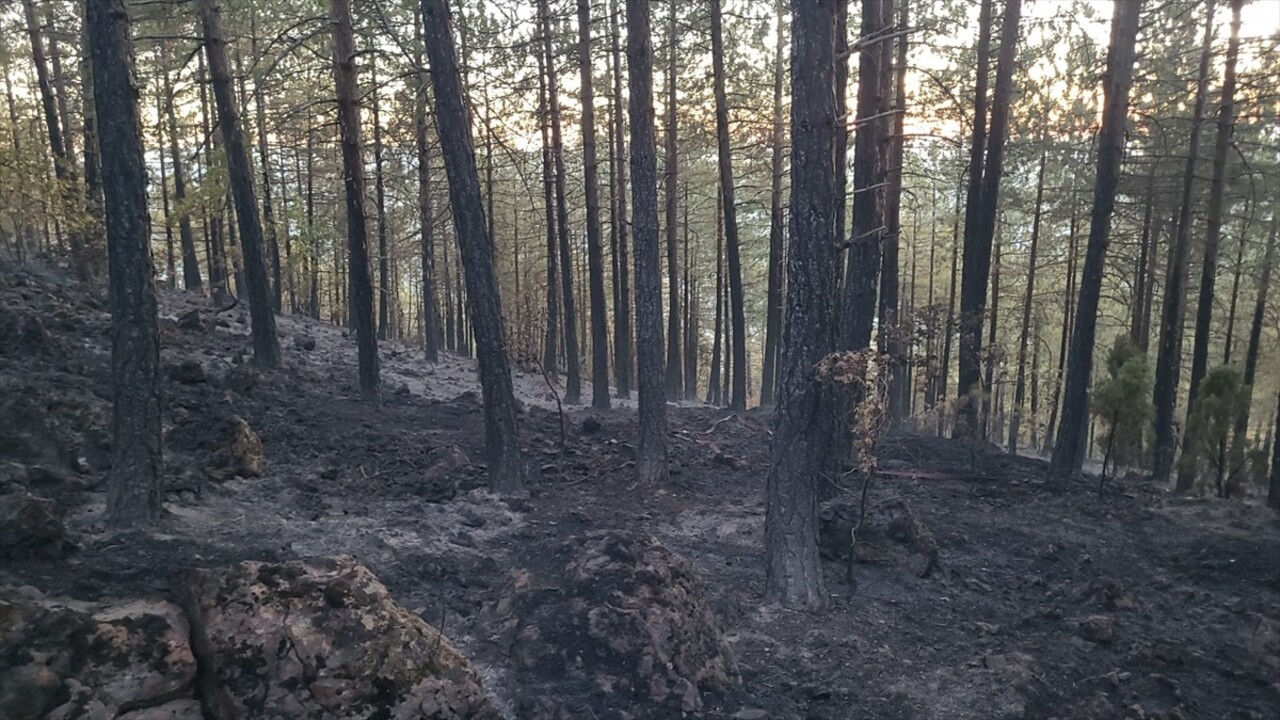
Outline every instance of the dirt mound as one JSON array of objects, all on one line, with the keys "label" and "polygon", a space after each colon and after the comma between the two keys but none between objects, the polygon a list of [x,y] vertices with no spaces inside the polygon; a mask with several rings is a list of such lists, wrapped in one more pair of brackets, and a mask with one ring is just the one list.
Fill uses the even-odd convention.
[{"label": "dirt mound", "polygon": [[[568,558],[562,565],[541,572],[524,569],[514,571],[494,611],[502,630],[503,653],[512,657],[521,683],[570,679],[576,684],[609,698],[607,705],[617,708],[628,706],[642,716],[667,717],[676,712],[693,712],[703,708],[703,691],[725,688],[738,681],[736,663],[705,598],[701,582],[689,562],[646,534],[603,531],[572,538],[561,546],[556,556]],[[567,709],[550,696],[520,697],[518,713],[521,717],[559,717]]]},{"label": "dirt mound", "polygon": [[350,558],[325,558],[278,564],[250,562],[225,570],[192,571],[184,576],[184,607],[192,621],[194,648],[202,669],[199,692],[204,699],[206,715],[218,719],[271,716],[332,718],[401,717],[429,717],[443,720],[499,717],[468,662],[440,632],[393,601],[371,572]]}]

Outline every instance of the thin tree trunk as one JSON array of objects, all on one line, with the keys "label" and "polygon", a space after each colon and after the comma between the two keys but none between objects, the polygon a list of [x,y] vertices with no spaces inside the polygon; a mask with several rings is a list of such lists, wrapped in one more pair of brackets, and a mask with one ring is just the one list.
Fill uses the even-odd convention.
[{"label": "thin tree trunk", "polygon": [[[229,292],[221,198],[210,198],[216,205],[206,212],[205,232],[206,258],[211,295],[215,303],[221,303]],[[198,57],[197,74],[201,111],[201,123],[205,149],[205,163],[201,177],[202,183],[207,180],[213,167],[214,147],[221,145],[212,129],[210,108],[207,89],[208,85],[204,57],[202,52]]]},{"label": "thin tree trunk", "polygon": [[[426,361],[433,363],[439,362],[440,340],[440,326],[436,287],[434,252],[434,215],[432,199],[431,161],[428,140],[428,87],[430,79],[421,54],[424,50],[420,48],[417,63],[418,84],[416,90],[415,142],[418,159],[418,209],[421,238],[423,338]],[[415,19],[420,36],[421,24],[421,8],[416,8]]]},{"label": "thin tree trunk", "polygon": [[1063,322],[1061,328],[1057,367],[1054,383],[1054,388],[1048,426],[1045,434],[1042,452],[1050,450],[1056,436],[1057,419],[1059,414],[1062,387],[1065,377],[1067,354],[1074,328],[1073,299],[1076,295],[1077,239],[1078,220],[1074,210],[1069,221],[1066,289],[1063,296]]},{"label": "thin tree trunk", "polygon": [[746,409],[747,397],[744,293],[740,254],[731,148],[730,144],[721,11],[721,0],[711,0],[711,29],[715,110],[720,181],[723,205],[733,342],[733,370],[730,409],[741,412]]},{"label": "thin tree trunk", "polygon": [[1063,414],[1050,467],[1050,482],[1055,489],[1065,490],[1073,477],[1079,473],[1085,454],[1085,434],[1088,422],[1088,386],[1092,371],[1097,315],[1105,258],[1123,155],[1129,97],[1136,54],[1136,39],[1142,0],[1116,0],[1105,83],[1105,98],[1102,121],[1098,136],[1098,159],[1090,230],[1077,305],[1077,322],[1073,333],[1063,398]]},{"label": "thin tree trunk", "polygon": [[[960,196],[961,186],[956,189],[952,234],[948,306],[944,328],[945,335],[942,361],[939,373],[939,389],[937,396],[944,404],[947,398],[953,347],[953,341],[957,332],[955,312],[957,303],[959,252],[961,244],[960,235]],[[944,434],[946,417],[951,414],[943,410],[938,413],[936,435],[940,437]]]},{"label": "thin tree trunk", "polygon": [[627,163],[624,157],[625,152],[622,77],[622,55],[618,24],[618,0],[611,0],[610,26],[613,91],[611,116],[613,137],[612,163],[617,165],[612,177],[615,200],[611,218],[611,241],[616,234],[616,266],[614,284],[616,296],[614,313],[615,351],[614,363],[618,397],[630,398],[633,373],[630,275],[632,270],[628,256],[627,189]]},{"label": "thin tree trunk", "polygon": [[784,172],[784,130],[782,97],[784,72],[786,67],[784,25],[786,5],[780,0],[776,0],[777,14],[775,29],[776,39],[773,73],[773,121],[771,135],[771,162],[769,260],[767,272],[766,327],[760,404],[771,405],[775,403],[775,387],[777,378],[780,340],[782,332],[783,288],[785,269],[783,259],[785,230],[783,212],[782,180]]},{"label": "thin tree trunk", "polygon": [[539,51],[536,55],[539,71],[539,123],[542,145],[542,165],[546,252],[546,329],[543,353],[543,366],[549,373],[554,373],[559,355],[559,317],[560,307],[558,283],[558,269],[557,230],[555,210],[554,174],[550,130],[550,115],[548,102],[546,54]]},{"label": "thin tree trunk", "polygon": [[124,0],[101,0],[88,3],[86,19],[93,67],[96,77],[93,102],[103,122],[98,138],[104,174],[113,180],[105,187],[106,224],[109,270],[109,293],[112,321],[112,463],[107,496],[107,516],[116,527],[157,521],[163,512],[161,478],[162,456],[159,335],[150,243],[150,222],[147,209],[146,176],[137,90],[133,78],[133,49],[128,10]]},{"label": "thin tree trunk", "polygon": [[378,351],[368,253],[367,228],[366,187],[358,103],[358,85],[355,48],[350,10],[347,0],[330,0],[330,20],[333,30],[333,67],[338,108],[338,117],[347,215],[349,312],[358,348],[359,379],[362,395],[369,400],[378,399],[380,378]]},{"label": "thin tree trunk", "polygon": [[1223,364],[1230,365],[1235,332],[1236,316],[1241,278],[1243,267],[1243,259],[1249,223],[1245,221],[1241,230],[1234,266],[1232,287],[1230,297],[1228,315],[1224,341]]},{"label": "thin tree trunk", "polygon": [[[105,227],[105,212],[97,124],[97,114],[94,100],[95,90],[91,54],[89,43],[89,28],[86,16],[82,17],[81,28],[81,57],[80,61],[83,132],[84,140],[84,177],[86,206],[91,220],[99,227]],[[77,10],[87,13],[87,6],[77,4]]]},{"label": "thin tree trunk", "polygon": [[279,366],[280,350],[271,303],[271,291],[263,258],[263,232],[258,218],[252,171],[233,92],[217,0],[198,0],[210,78],[217,108],[227,163],[230,189],[234,197],[250,304],[251,330],[256,363],[268,369]]},{"label": "thin tree trunk", "polygon": [[[265,77],[255,77],[253,90],[256,119],[257,148],[261,167],[262,189],[262,223],[265,236],[266,250],[270,255],[272,282],[272,305],[274,312],[281,313],[283,308],[283,266],[281,258],[279,236],[275,218],[275,211],[272,198],[271,167],[266,127],[266,97],[263,86]],[[259,58],[258,41],[256,27],[256,11],[251,16],[251,51],[254,58]]]},{"label": "thin tree trunk", "polygon": [[724,331],[725,319],[724,234],[724,216],[722,208],[723,198],[717,183],[716,206],[716,289],[715,316],[713,332],[713,344],[707,396],[707,402],[717,406],[722,404],[722,382],[721,375],[723,346],[721,340]]},{"label": "thin tree trunk", "polygon": [[[997,218],[998,196],[1003,169],[1003,157],[1009,122],[1009,110],[1013,92],[1013,77],[1022,0],[1008,0],[1005,6],[988,134],[981,139],[975,123],[974,144],[986,143],[985,163],[979,172],[977,163],[971,155],[970,173],[979,173],[980,182],[975,186],[972,174],[970,178],[970,193],[966,210],[961,291],[959,374],[958,392],[959,410],[955,432],[957,437],[977,438],[983,426],[978,414],[981,403],[973,395],[979,389],[983,360],[981,331],[985,317],[987,288],[990,277],[992,249]],[[979,76],[983,75],[985,58],[979,57]],[[983,2],[983,13],[990,14],[990,0]],[[985,80],[979,79],[979,89],[984,91]],[[984,118],[986,113],[977,112],[977,117]],[[984,55],[981,40],[979,52]]]},{"label": "thin tree trunk", "polygon": [[579,41],[578,54],[581,86],[583,152],[589,294],[592,348],[592,408],[607,410],[610,406],[608,364],[608,339],[600,213],[599,209],[593,85],[591,60],[590,11],[590,0],[577,0]]},{"label": "thin tree trunk", "polygon": [[637,480],[647,484],[663,483],[668,479],[667,460],[665,390],[662,378],[663,331],[661,321],[661,281],[658,256],[657,189],[653,95],[653,53],[648,0],[627,0],[627,51],[630,97],[629,111],[631,136],[630,168],[631,172],[635,262],[637,376],[639,393],[639,443],[636,466]]},{"label": "thin tree trunk", "polygon": [[904,131],[908,45],[909,0],[898,0],[900,6],[897,28],[901,33],[896,42],[896,57],[893,68],[894,84],[892,130],[888,137],[888,158],[885,170],[886,192],[885,228],[879,308],[881,344],[888,356],[887,419],[889,429],[901,429],[910,412],[911,385],[909,361],[910,351],[903,345],[911,341],[910,326],[898,312],[899,288],[899,254],[901,242],[901,200],[903,181],[904,145],[905,135]]},{"label": "thin tree trunk", "polygon": [[678,3],[670,2],[668,14],[666,91],[664,126],[665,151],[664,158],[664,192],[666,256],[668,301],[667,312],[666,396],[677,399],[683,392],[681,353],[680,309],[678,283],[678,248],[677,244],[679,175],[677,101],[677,89],[679,38],[677,23]]},{"label": "thin tree trunk", "polygon": [[[1022,410],[1025,400],[1027,352],[1029,342],[1034,342],[1031,332],[1031,322],[1034,299],[1038,244],[1041,227],[1047,156],[1047,150],[1042,150],[1038,175],[1035,205],[1028,257],[1028,266],[1019,344],[1017,373],[1015,384],[1015,395],[1010,422],[1008,441],[1008,450],[1011,455],[1017,455],[1021,423]],[[1034,432],[1034,410],[1033,412],[1033,434]],[[1035,368],[1032,372],[1034,378]]]},{"label": "thin tree trunk", "polygon": [[375,198],[377,218],[378,268],[377,336],[380,341],[389,338],[390,307],[390,274],[387,237],[386,197],[384,175],[384,159],[382,130],[376,62],[371,62],[370,68],[371,78],[369,94],[371,95],[375,178]]},{"label": "thin tree trunk", "polygon": [[1000,274],[1003,228],[997,228],[994,234],[993,251],[991,262],[989,314],[987,325],[988,333],[986,345],[986,356],[984,360],[984,371],[981,418],[982,437],[989,442],[994,435],[998,443],[1000,433],[992,433],[991,422],[993,393],[995,389],[995,367],[998,363],[1000,354],[996,345],[999,315]]},{"label": "thin tree trunk", "polygon": [[782,367],[766,491],[766,601],[794,608],[821,609],[826,599],[817,543],[818,477],[828,469],[834,440],[835,408],[814,373],[814,367],[837,346],[836,294],[838,269],[836,224],[839,194],[836,151],[842,110],[837,108],[834,90],[837,13],[836,3],[793,1],[791,143],[792,206],[788,252],[787,317],[782,346]]},{"label": "thin tree trunk", "polygon": [[486,432],[486,447],[490,490],[502,493],[514,493],[522,490],[524,471],[516,430],[514,393],[506,352],[499,285],[496,277],[493,240],[488,232],[468,119],[450,25],[449,11],[445,0],[422,0],[425,45],[430,63],[435,102],[436,124],[443,149],[459,251],[466,266],[467,293],[476,340]]},{"label": "thin tree trunk", "polygon": [[[175,253],[173,230],[171,223],[171,210],[168,187],[168,180],[167,163],[164,152],[159,152],[160,169],[160,184],[164,230],[166,280],[170,287],[177,288]],[[163,146],[164,142],[162,127],[164,123],[162,118],[157,125],[157,145]],[[162,107],[157,107],[157,117],[163,118]],[[157,94],[157,104],[162,105],[164,99]]]},{"label": "thin tree trunk", "polygon": [[1216,5],[1215,0],[1207,0],[1205,25],[1201,44],[1198,76],[1187,156],[1183,175],[1178,215],[1164,290],[1159,343],[1155,371],[1153,394],[1154,407],[1153,477],[1159,480],[1167,479],[1173,468],[1178,443],[1174,427],[1179,379],[1181,373],[1185,316],[1185,297],[1188,269],[1189,241],[1192,217],[1192,196],[1208,87]]},{"label": "thin tree trunk", "polygon": [[[1252,388],[1255,382],[1258,363],[1262,328],[1265,316],[1267,293],[1271,291],[1270,284],[1277,248],[1277,233],[1280,228],[1280,215],[1273,215],[1269,234],[1257,286],[1258,290],[1253,313],[1244,365],[1243,384]],[[1237,433],[1243,434],[1247,427],[1252,403],[1249,402],[1237,419]]]},{"label": "thin tree trunk", "polygon": [[1156,162],[1152,162],[1147,178],[1147,189],[1144,205],[1139,261],[1135,269],[1133,288],[1132,312],[1130,326],[1130,336],[1136,346],[1145,352],[1148,342],[1144,328],[1144,320],[1148,315],[1148,310],[1144,304],[1148,296],[1148,286],[1154,282],[1154,276],[1149,272],[1151,265],[1149,258],[1155,254],[1155,238],[1153,232],[1153,224]]},{"label": "thin tree trunk", "polygon": [[[164,69],[162,75],[165,111],[168,129],[169,150],[172,164],[174,187],[174,198],[178,212],[179,241],[182,253],[183,277],[184,289],[198,291],[202,289],[202,283],[189,211],[186,206],[186,179],[182,154],[179,147],[174,92],[168,67],[167,54],[160,59]],[[162,52],[167,46],[162,45]]]}]

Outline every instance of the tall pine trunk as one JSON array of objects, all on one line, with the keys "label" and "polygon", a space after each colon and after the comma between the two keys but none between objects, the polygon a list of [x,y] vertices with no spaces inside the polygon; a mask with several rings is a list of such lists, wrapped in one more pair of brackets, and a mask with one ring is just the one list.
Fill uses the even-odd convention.
[{"label": "tall pine trunk", "polygon": [[903,183],[905,104],[908,48],[909,0],[898,0],[900,7],[897,29],[900,34],[896,41],[896,56],[893,69],[894,84],[892,130],[888,137],[888,157],[885,170],[886,191],[885,234],[879,309],[881,343],[889,359],[887,422],[890,429],[900,429],[910,413],[911,384],[909,363],[910,351],[904,345],[911,342],[911,324],[898,312],[899,298],[899,254],[901,242],[901,199]]},{"label": "tall pine trunk", "polygon": [[1079,473],[1086,451],[1086,432],[1088,425],[1088,388],[1092,370],[1098,306],[1102,288],[1102,278],[1124,149],[1128,106],[1136,52],[1136,43],[1142,0],[1115,0],[1105,84],[1105,98],[1102,121],[1098,136],[1098,154],[1090,232],[1081,276],[1076,325],[1073,331],[1064,392],[1062,417],[1050,466],[1050,483],[1056,490],[1066,490],[1072,478]]},{"label": "tall pine trunk", "polygon": [[179,147],[174,92],[168,67],[166,55],[162,62],[164,69],[162,73],[163,91],[165,99],[164,106],[167,125],[174,187],[174,200],[177,207],[179,238],[182,255],[183,281],[184,289],[201,291],[202,283],[190,215],[186,203],[186,178],[184,161]]},{"label": "tall pine trunk", "polygon": [[679,35],[677,24],[678,3],[669,2],[664,130],[664,229],[666,244],[667,287],[668,295],[667,313],[666,396],[679,399],[683,392],[681,353],[681,324],[678,277],[678,210],[679,176],[677,94]]},{"label": "tall pine trunk", "polygon": [[537,52],[539,92],[538,120],[542,145],[541,149],[546,256],[546,322],[542,363],[547,372],[554,374],[560,354],[559,347],[559,335],[560,294],[558,286],[558,267],[557,226],[555,208],[554,167],[551,142],[549,106],[548,102],[546,56],[544,52]]},{"label": "tall pine trunk", "polygon": [[515,400],[506,351],[498,280],[496,276],[493,239],[488,232],[472,141],[446,0],[423,0],[424,39],[430,65],[435,101],[436,125],[443,151],[459,251],[466,268],[467,295],[475,334],[486,432],[486,448],[490,490],[502,493],[513,493],[522,490],[524,470],[518,443],[515,418]]},{"label": "tall pine trunk", "polygon": [[1028,255],[1028,267],[1019,342],[1017,373],[1015,384],[1015,396],[1010,421],[1008,440],[1008,450],[1011,455],[1017,455],[1023,408],[1026,397],[1026,377],[1028,344],[1035,341],[1031,334],[1031,323],[1034,300],[1038,245],[1041,228],[1046,166],[1047,162],[1047,150],[1043,150],[1038,173],[1035,206]]},{"label": "tall pine trunk", "polygon": [[[415,143],[418,162],[417,174],[418,178],[418,210],[421,238],[422,307],[424,349],[426,360],[433,363],[438,362],[441,336],[436,284],[434,236],[435,227],[433,206],[430,150],[428,142],[428,87],[430,79],[420,53],[417,62],[417,80],[415,112]],[[421,29],[421,8],[415,13],[418,29]]]},{"label": "tall pine trunk", "polygon": [[611,118],[613,142],[611,155],[612,183],[615,204],[611,210],[611,242],[615,248],[614,295],[614,364],[618,397],[630,398],[633,373],[631,306],[631,269],[628,252],[627,190],[627,165],[625,153],[622,77],[622,54],[618,23],[619,10],[617,0],[611,0],[610,22],[613,93],[611,100]]},{"label": "tall pine trunk", "polygon": [[610,408],[608,368],[608,339],[601,229],[598,190],[593,81],[591,60],[590,9],[589,0],[577,0],[579,41],[578,58],[580,71],[582,112],[581,125],[583,141],[584,185],[586,217],[589,292],[592,350],[592,407],[598,409]]},{"label": "tall pine trunk", "polygon": [[783,212],[782,182],[784,171],[784,132],[782,94],[786,60],[784,31],[785,5],[777,1],[776,40],[773,70],[773,118],[771,134],[771,162],[769,253],[767,274],[766,327],[760,402],[767,406],[775,403],[775,387],[777,379],[780,338],[782,332],[783,290],[785,271],[783,258],[785,235]]},{"label": "tall pine trunk", "polygon": [[97,78],[92,101],[102,122],[98,136],[103,172],[112,181],[105,185],[105,199],[112,343],[112,462],[107,497],[107,518],[118,527],[159,520],[162,512],[160,378],[159,335],[146,192],[147,174],[143,151],[138,94],[133,79],[133,49],[128,10],[124,0],[98,0],[88,3],[86,18],[94,73]]}]

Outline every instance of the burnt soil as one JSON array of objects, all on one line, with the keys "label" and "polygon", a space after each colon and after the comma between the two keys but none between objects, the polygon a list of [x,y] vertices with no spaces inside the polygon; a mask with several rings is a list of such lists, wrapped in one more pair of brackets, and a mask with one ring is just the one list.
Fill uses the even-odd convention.
[{"label": "burnt soil", "polygon": [[[563,717],[624,717],[601,696],[574,684],[513,687],[486,618],[511,570],[554,562],[571,536],[601,529],[644,531],[692,561],[740,668],[741,685],[706,697],[705,717],[833,718],[1267,718],[1280,717],[1280,520],[1254,502],[1173,499],[1144,481],[1116,482],[1100,497],[1091,483],[1059,496],[1044,490],[1045,464],[928,437],[888,438],[879,449],[880,466],[895,473],[874,478],[868,495],[874,508],[907,502],[938,543],[938,569],[921,578],[921,558],[891,532],[867,532],[854,567],[856,590],[846,580],[843,561],[826,562],[827,610],[796,613],[762,605],[764,490],[770,439],[766,409],[736,415],[705,406],[670,406],[671,483],[657,488],[634,482],[635,416],[629,406],[599,413],[575,406],[562,418],[541,374],[517,372],[521,442],[530,466],[528,498],[500,499],[483,492],[482,418],[472,361],[450,355],[434,368],[411,345],[383,344],[383,402],[362,402],[355,384],[355,342],[339,327],[293,316],[280,317],[283,369],[261,374],[246,369],[250,351],[244,306],[215,315],[203,298],[166,290],[163,296],[162,343],[165,368],[199,362],[204,380],[166,378],[163,387],[168,517],[156,531],[119,533],[102,524],[109,424],[108,318],[102,289],[74,285],[56,270],[0,268],[0,402],[23,399],[2,433],[21,421],[35,440],[0,443],[0,461],[35,466],[30,489],[60,501],[77,551],[64,560],[0,561],[0,593],[26,585],[53,595],[89,600],[167,593],[177,569],[234,562],[346,553],[369,565],[399,601],[445,631],[482,671],[486,685],[514,717],[529,694],[553,698]],[[262,476],[216,480],[210,471],[218,431],[232,415],[246,419],[265,447]],[[176,318],[200,307],[210,327],[180,328]],[[632,717],[669,717],[657,709],[631,707]]]}]

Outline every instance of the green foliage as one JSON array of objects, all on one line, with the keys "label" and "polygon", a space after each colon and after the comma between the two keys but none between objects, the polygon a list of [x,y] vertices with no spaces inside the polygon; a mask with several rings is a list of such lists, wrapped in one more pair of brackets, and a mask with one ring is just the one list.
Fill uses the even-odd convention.
[{"label": "green foliage", "polygon": [[1152,371],[1146,356],[1127,334],[1118,337],[1105,360],[1110,377],[1096,389],[1093,404],[1093,412],[1106,426],[1103,442],[1106,452],[1103,468],[1108,459],[1114,465],[1132,463],[1141,456],[1144,439],[1148,432],[1153,413],[1151,401]]},{"label": "green foliage", "polygon": [[1209,370],[1199,387],[1197,395],[1189,413],[1181,465],[1184,469],[1195,473],[1199,482],[1213,481],[1218,495],[1224,498],[1235,477],[1244,467],[1245,459],[1243,444],[1231,441],[1238,418],[1247,410],[1249,399],[1249,387],[1244,385],[1240,370],[1226,366],[1217,366]]}]

